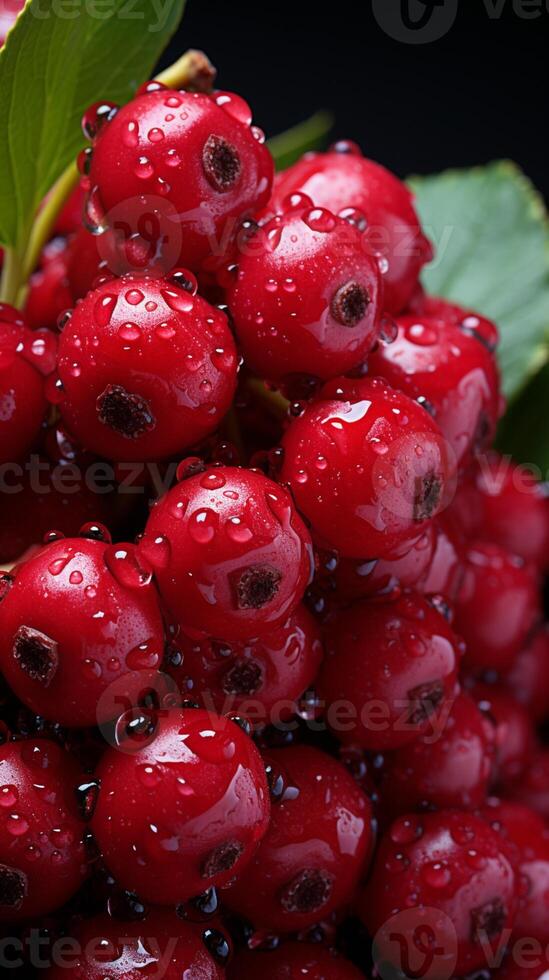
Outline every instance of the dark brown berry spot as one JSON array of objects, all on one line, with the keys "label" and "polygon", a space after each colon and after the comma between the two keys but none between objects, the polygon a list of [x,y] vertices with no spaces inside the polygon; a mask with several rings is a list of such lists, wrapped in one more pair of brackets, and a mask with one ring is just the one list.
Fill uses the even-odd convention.
[{"label": "dark brown berry spot", "polygon": [[282,576],[278,570],[264,566],[255,566],[237,574],[235,585],[237,604],[239,609],[259,609],[270,603],[277,593]]},{"label": "dark brown berry spot", "polygon": [[14,579],[8,573],[4,573],[0,575],[0,604],[6,596],[10,590],[13,584]]},{"label": "dark brown berry spot", "polygon": [[283,889],[280,895],[280,903],[287,912],[312,913],[320,910],[330,899],[333,886],[333,877],[325,871],[317,869],[304,869]]},{"label": "dark brown berry spot", "polygon": [[0,864],[0,909],[6,909],[13,911],[20,909],[27,894],[28,882],[26,875],[22,871]]},{"label": "dark brown berry spot", "polygon": [[204,172],[208,181],[214,189],[222,193],[227,192],[232,189],[239,179],[241,172],[241,161],[237,149],[223,137],[212,134],[205,143],[202,154],[202,160]]},{"label": "dark brown berry spot", "polygon": [[486,446],[492,434],[491,429],[492,428],[490,420],[486,412],[482,410],[479,413],[473,439],[473,449],[480,450]]},{"label": "dark brown berry spot", "polygon": [[228,871],[236,865],[243,851],[243,846],[241,842],[237,841],[226,841],[213,850],[204,861],[202,868],[202,878],[209,878],[224,872]]},{"label": "dark brown berry spot", "polygon": [[408,697],[410,701],[410,709],[408,717],[409,723],[414,726],[419,725],[425,722],[435,713],[443,699],[444,695],[444,687],[442,681],[438,680],[419,685],[408,692]]},{"label": "dark brown berry spot", "polygon": [[31,679],[39,682],[45,687],[49,686],[58,668],[59,663],[58,646],[57,642],[41,632],[30,627],[22,625],[18,630],[15,636],[13,647],[13,656],[23,670],[28,674]]},{"label": "dark brown berry spot", "polygon": [[507,919],[507,909],[500,898],[496,898],[471,911],[471,918],[472,922],[471,933],[472,941],[479,944],[482,943],[485,938],[492,939],[501,934]]},{"label": "dark brown berry spot", "polygon": [[370,301],[369,294],[365,287],[354,281],[350,281],[338,289],[331,301],[331,313],[335,320],[342,325],[348,327],[354,327],[364,318]]},{"label": "dark brown berry spot", "polygon": [[122,386],[114,385],[109,385],[97,400],[96,406],[100,422],[125,438],[134,439],[155,427],[156,421],[147,402],[139,396],[128,392]]},{"label": "dark brown berry spot", "polygon": [[226,673],[223,680],[223,689],[225,693],[237,695],[251,695],[258,691],[261,687],[263,682],[263,672],[261,666],[257,661],[246,659],[240,659]]},{"label": "dark brown berry spot", "polygon": [[415,483],[414,516],[414,521],[421,521],[429,519],[437,510],[440,503],[442,491],[442,484],[440,479],[435,473],[430,473],[421,478],[418,478]]}]

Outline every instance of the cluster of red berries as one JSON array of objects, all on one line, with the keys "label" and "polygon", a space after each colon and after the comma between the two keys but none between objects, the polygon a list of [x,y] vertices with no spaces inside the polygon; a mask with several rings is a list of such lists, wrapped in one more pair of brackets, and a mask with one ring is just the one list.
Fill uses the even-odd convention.
[{"label": "cluster of red berries", "polygon": [[[82,177],[33,278],[25,313],[0,307],[0,461],[6,490],[0,558],[18,562],[0,577],[0,670],[5,681],[0,753],[0,916],[26,959],[29,930],[42,929],[50,952],[49,979],[154,976],[161,961],[167,980],[253,977],[352,980],[364,975],[462,977],[481,969],[514,979],[539,975],[516,966],[512,948],[522,937],[549,944],[549,750],[543,747],[542,725],[549,715],[549,634],[543,620],[540,588],[549,560],[549,503],[533,475],[488,450],[502,409],[496,354],[498,329],[482,316],[423,293],[418,276],[433,254],[405,185],[346,141],[307,156],[274,179],[272,157],[242,98],[227,92],[174,91],[157,82],[144,86],[128,106],[96,105],[83,118],[90,147],[79,157]],[[67,491],[67,476],[99,469],[112,474],[107,493]],[[39,461],[45,485],[33,487],[28,455]],[[71,935],[73,959],[59,963],[59,945]],[[487,943],[506,957],[496,970],[487,960]],[[127,470],[140,472],[126,496]],[[85,226],[75,215],[84,201]]]}]

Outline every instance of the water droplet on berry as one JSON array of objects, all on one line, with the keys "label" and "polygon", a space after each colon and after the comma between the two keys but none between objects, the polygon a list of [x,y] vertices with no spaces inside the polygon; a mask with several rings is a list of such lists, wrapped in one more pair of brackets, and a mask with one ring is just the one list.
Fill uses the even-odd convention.
[{"label": "water droplet on berry", "polygon": [[86,198],[84,207],[83,220],[85,226],[90,233],[97,236],[105,232],[107,228],[106,216],[104,207],[99,192],[99,188],[96,186],[90,189]]},{"label": "water droplet on berry", "polygon": [[16,786],[10,785],[5,785],[0,788],[0,808],[11,808],[18,802],[19,796]]},{"label": "water droplet on berry", "polygon": [[145,533],[139,542],[138,547],[139,553],[144,557],[145,561],[155,570],[168,568],[171,556],[171,547],[168,538],[163,535],[152,536],[152,535]]},{"label": "water droplet on berry", "polygon": [[231,116],[239,122],[246,126],[251,124],[253,116],[250,108],[246,101],[236,94],[223,91],[215,93],[215,102],[227,112]]},{"label": "water droplet on berry", "polygon": [[110,323],[117,304],[117,296],[110,294],[105,294],[98,299],[94,306],[94,311],[95,321],[99,327],[107,327]]},{"label": "water droplet on berry", "polygon": [[161,142],[165,139],[165,135],[163,130],[158,127],[153,127],[148,133],[148,138],[151,143],[155,144]]},{"label": "water droplet on berry", "polygon": [[135,148],[139,142],[139,123],[135,120],[130,120],[123,125],[122,132],[122,143],[129,148]]},{"label": "water droplet on berry", "polygon": [[141,330],[137,324],[128,322],[120,326],[119,333],[123,340],[130,342],[136,341],[140,339],[142,335]]},{"label": "water droplet on berry", "polygon": [[125,588],[136,589],[148,586],[152,580],[152,570],[149,565],[142,561],[134,545],[110,545],[105,552],[104,559],[108,569],[119,584]]},{"label": "water droplet on berry", "polygon": [[212,511],[208,509],[203,509],[193,513],[189,521],[189,532],[192,538],[199,544],[206,544],[212,541],[215,535],[217,523],[217,515]]},{"label": "water droplet on berry", "polygon": [[336,219],[332,213],[326,209],[322,208],[313,208],[304,214],[303,220],[312,231],[323,233],[328,233],[334,230],[337,223]]}]

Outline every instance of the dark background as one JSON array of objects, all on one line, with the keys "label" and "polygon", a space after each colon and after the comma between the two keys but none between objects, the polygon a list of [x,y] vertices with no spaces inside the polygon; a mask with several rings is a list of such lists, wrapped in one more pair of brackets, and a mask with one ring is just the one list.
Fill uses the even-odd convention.
[{"label": "dark background", "polygon": [[537,20],[523,20],[513,11],[513,0],[506,0],[501,18],[490,20],[483,0],[460,0],[457,21],[444,39],[428,44],[410,45],[391,40],[374,20],[370,0],[334,0],[327,6],[294,0],[250,4],[237,0],[189,0],[181,29],[170,49],[166,64],[188,46],[204,48],[218,68],[218,87],[236,90],[252,104],[255,120],[270,137],[325,107],[335,113],[334,137],[355,139],[366,153],[400,174],[427,173],[454,166],[468,166],[507,156],[517,161],[548,198],[549,174],[546,161],[547,125],[547,51],[549,39],[549,4],[542,0],[543,15]]}]

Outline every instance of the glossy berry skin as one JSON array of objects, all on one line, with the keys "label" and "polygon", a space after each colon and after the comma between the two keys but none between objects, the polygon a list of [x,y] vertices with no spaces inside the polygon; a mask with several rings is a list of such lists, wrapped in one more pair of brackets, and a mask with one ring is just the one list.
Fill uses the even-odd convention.
[{"label": "glossy berry skin", "polygon": [[380,254],[386,263],[385,282],[385,309],[393,315],[402,311],[416,287],[421,267],[432,258],[432,249],[422,230],[413,205],[412,195],[405,185],[386,169],[363,156],[354,144],[341,142],[329,153],[309,153],[277,177],[270,207],[275,212],[282,209],[284,200],[291,194],[304,193],[312,199],[316,207],[324,208],[355,221],[358,213],[366,222],[365,243],[372,255]]},{"label": "glossy berry skin", "polygon": [[349,372],[364,362],[378,338],[383,310],[382,280],[377,261],[365,249],[361,231],[326,210],[314,207],[311,201],[299,195],[296,204],[261,227],[249,240],[247,250],[238,257],[238,270],[227,296],[239,343],[248,366],[261,377],[280,383],[296,375],[312,376],[324,380]]},{"label": "glossy berry skin", "polygon": [[[47,403],[44,391],[44,378],[39,366],[39,359],[33,355],[33,347],[46,344],[46,336],[32,333],[17,310],[4,304],[0,305],[0,464],[17,462],[30,450],[38,435],[46,412]],[[54,364],[47,353],[45,361],[44,373],[53,370]]]},{"label": "glossy berry skin", "polygon": [[[0,606],[0,667],[7,681],[24,704],[43,717],[71,727],[90,726],[110,720],[120,712],[120,703],[108,695],[108,688],[116,682],[116,693],[134,705],[140,693],[150,685],[150,677],[161,665],[164,649],[164,629],[156,594],[148,573],[143,579],[131,557],[132,546],[113,546],[97,540],[74,538],[58,540],[46,545],[16,570],[14,580]],[[125,561],[119,556],[127,552],[130,557]]]},{"label": "glossy berry skin", "polygon": [[304,605],[300,605],[281,627],[254,640],[229,643],[204,637],[189,637],[182,629],[170,644],[170,660],[166,669],[176,681],[183,697],[196,700],[209,709],[213,707],[221,714],[234,712],[254,725],[272,724],[296,714],[300,697],[312,683],[318,671],[322,657],[322,642],[317,624]]},{"label": "glossy berry skin", "polygon": [[451,507],[437,518],[434,524],[436,537],[435,547],[431,563],[426,575],[418,586],[418,590],[428,595],[443,595],[453,603],[458,594],[464,577],[464,562],[466,551],[466,541],[459,525],[452,514]]},{"label": "glossy berry skin", "polygon": [[520,877],[521,893],[514,928],[515,937],[528,937],[544,944],[549,943],[549,920],[547,914],[547,897],[549,893],[549,830],[544,820],[536,812],[521,804],[513,801],[492,799],[482,811],[482,816],[513,846],[518,850],[517,873]]},{"label": "glossy berry skin", "polygon": [[482,713],[469,695],[461,692],[454,701],[437,738],[430,735],[420,737],[410,744],[387,754],[382,771],[380,790],[383,808],[394,817],[405,812],[432,809],[460,808],[469,809],[484,804],[490,783],[494,758],[494,731],[489,719]]},{"label": "glossy berry skin", "polygon": [[84,881],[87,873],[86,858],[83,841],[84,824],[79,814],[75,791],[82,779],[77,762],[56,743],[43,739],[29,739],[0,745],[0,920],[19,921],[44,915],[54,911],[70,899]]},{"label": "glossy berry skin", "polygon": [[391,344],[380,344],[369,361],[370,373],[384,377],[389,384],[415,398],[424,397],[433,409],[435,418],[460,464],[468,461],[472,453],[479,451],[493,439],[500,409],[499,380],[497,366],[494,356],[476,337],[447,321],[435,317],[404,315],[397,318],[398,334]]},{"label": "glossy berry skin", "polygon": [[159,537],[166,539],[170,550],[168,562],[156,570],[157,583],[163,599],[175,620],[190,630],[228,641],[248,640],[281,627],[300,601],[311,575],[312,555],[310,537],[287,492],[257,471],[222,466],[209,469],[183,481],[165,495],[153,508],[146,529],[147,539],[153,541]]},{"label": "glossy berry skin", "polygon": [[534,810],[547,822],[549,821],[549,751],[546,747],[536,750],[530,757],[528,767],[521,779],[506,787],[506,795],[520,802]]},{"label": "glossy berry skin", "polygon": [[529,765],[536,746],[535,734],[531,719],[525,708],[518,703],[511,694],[498,685],[476,684],[472,689],[472,694],[482,710],[489,715],[495,727],[495,757],[492,781],[494,785],[505,787],[522,775]]},{"label": "glossy berry skin", "polygon": [[340,763],[312,747],[296,746],[285,749],[270,750],[265,759],[284,786],[278,801],[273,802],[270,827],[253,860],[224,898],[230,908],[257,928],[283,933],[299,931],[326,917],[351,899],[370,854],[373,843],[370,802]]},{"label": "glossy berry skin", "polygon": [[534,722],[540,722],[549,715],[549,629],[548,625],[543,625],[534,634],[520,653],[516,657],[510,670],[502,676],[501,681],[517,702],[524,707]]},{"label": "glossy berry skin", "polygon": [[[360,602],[342,613],[326,635],[326,655],[318,680],[318,692],[327,705],[327,721],[341,740],[374,750],[394,749],[412,742],[421,735],[438,730],[447,718],[442,712],[450,708],[455,691],[460,651],[459,642],[443,616],[421,597],[413,593],[406,593],[394,602]],[[341,701],[347,706],[343,725],[339,724],[336,708]]]},{"label": "glossy berry skin", "polygon": [[381,596],[388,598],[395,597],[404,589],[418,586],[428,573],[432,561],[437,539],[436,527],[432,523],[424,531],[412,544],[405,542],[391,560],[361,560],[342,558],[329,554],[324,557],[321,566],[321,575],[331,588],[332,592],[339,601],[346,603],[362,598]]},{"label": "glossy berry skin", "polygon": [[123,276],[129,274],[161,278],[170,273],[170,264],[162,261],[162,257],[157,255],[157,246],[154,240],[145,240],[137,231],[124,238],[109,229],[99,236],[94,235],[83,225],[72,238],[67,250],[67,278],[74,302],[83,298],[104,279]]},{"label": "glossy berry skin", "polygon": [[[444,810],[439,812],[399,818],[382,839],[367,888],[360,903],[359,913],[372,936],[377,936],[373,944],[379,955],[407,974],[405,955],[415,955],[417,963],[425,965],[425,948],[420,954],[414,939],[420,928],[429,938],[432,950],[436,941],[436,963],[430,967],[432,976],[461,976],[485,965],[486,947],[481,944],[481,934],[490,941],[491,949],[513,924],[517,908],[518,886],[505,843],[486,822],[473,814],[454,810]],[[395,931],[405,938],[403,942],[390,941]]]},{"label": "glossy berry skin", "polygon": [[30,329],[47,328],[55,330],[60,316],[73,306],[73,296],[69,284],[67,268],[67,247],[63,239],[56,239],[43,250],[41,267],[34,272],[30,279],[28,296],[25,305],[24,314]]},{"label": "glossy berry skin", "polygon": [[284,458],[279,479],[290,486],[298,507],[312,526],[313,537],[319,546],[347,557],[360,559],[391,558],[399,552],[405,542],[412,544],[442,507],[453,478],[453,465],[438,426],[420,405],[386,385],[381,379],[339,379],[325,384],[318,399],[310,403],[302,414],[292,422],[282,441]]},{"label": "glossy berry skin", "polygon": [[431,296],[425,293],[422,288],[418,287],[410,301],[406,312],[414,316],[434,318],[441,320],[476,338],[493,354],[499,342],[500,337],[498,328],[493,322],[480,314],[443,298]]},{"label": "glossy berry skin", "polygon": [[94,141],[89,180],[92,205],[100,212],[99,223],[109,225],[109,219],[127,211],[134,216],[137,231],[140,217],[153,214],[158,223],[158,239],[173,256],[173,262],[197,271],[206,257],[213,255],[222,260],[235,235],[240,221],[268,201],[273,175],[273,163],[260,131],[251,126],[251,111],[244,101],[231,93],[218,92],[213,95],[175,91],[156,86],[156,90],[141,92],[100,129]]},{"label": "glossy berry skin", "polygon": [[201,440],[216,428],[229,408],[236,386],[237,358],[234,343],[224,314],[181,286],[178,282],[131,277],[104,282],[76,307],[61,336],[58,369],[65,394],[60,407],[65,424],[86,448],[117,461],[160,459],[179,452]]},{"label": "glossy berry skin", "polygon": [[455,603],[455,628],[468,645],[465,662],[468,669],[478,672],[488,669],[503,671],[511,667],[515,657],[521,650],[540,616],[537,578],[533,569],[520,559],[496,545],[477,540],[469,544],[465,557],[463,578]]},{"label": "glossy berry skin", "polygon": [[262,952],[242,951],[234,959],[229,966],[227,974],[228,980],[256,980],[260,977],[264,980],[359,980],[364,976],[355,966],[332,950],[318,944],[291,941],[283,943],[276,949],[271,952]]},{"label": "glossy berry skin", "polygon": [[527,467],[512,464],[509,460],[494,453],[482,457],[468,479],[462,483],[452,507],[469,537],[479,536],[506,549],[543,570],[549,562],[549,502],[544,487]]},{"label": "glossy berry skin", "polygon": [[141,899],[160,905],[171,905],[186,901],[210,888],[227,886],[235,877],[240,877],[269,825],[270,802],[263,762],[251,739],[233,722],[203,710],[190,708],[166,710],[160,713],[154,738],[136,751],[121,752],[117,747],[107,750],[96,771],[102,786],[91,825],[107,866],[124,888],[137,892]]},{"label": "glossy berry skin", "polygon": [[77,945],[75,955],[68,958],[70,966],[64,961],[44,972],[44,980],[104,980],[108,976],[110,980],[141,980],[160,977],[164,980],[223,980],[226,972],[212,957],[202,936],[208,930],[208,926],[193,926],[176,917],[175,912],[164,910],[155,910],[148,913],[144,921],[117,921],[107,917],[98,917],[81,923],[72,934]]}]

